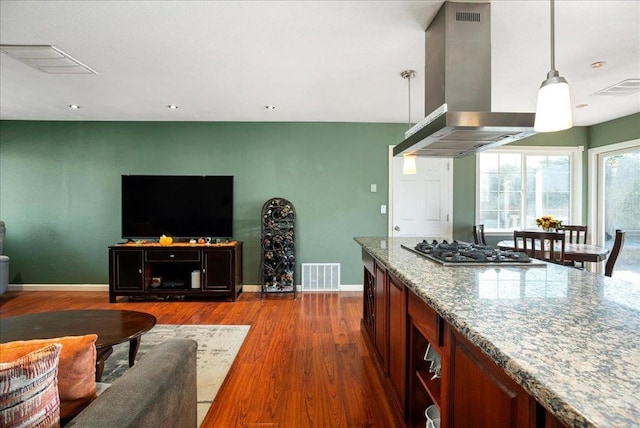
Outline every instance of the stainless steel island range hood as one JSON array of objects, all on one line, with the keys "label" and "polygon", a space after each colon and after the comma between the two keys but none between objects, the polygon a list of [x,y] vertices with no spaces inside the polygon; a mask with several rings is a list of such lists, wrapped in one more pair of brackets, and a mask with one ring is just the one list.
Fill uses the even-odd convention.
[{"label": "stainless steel island range hood", "polygon": [[508,113],[491,111],[491,46],[490,3],[461,3],[445,1],[426,31],[425,100],[425,112],[432,112],[423,120],[405,133],[405,140],[394,147],[393,156],[406,155],[445,157],[460,157],[516,141],[534,134],[533,127],[536,113]]}]

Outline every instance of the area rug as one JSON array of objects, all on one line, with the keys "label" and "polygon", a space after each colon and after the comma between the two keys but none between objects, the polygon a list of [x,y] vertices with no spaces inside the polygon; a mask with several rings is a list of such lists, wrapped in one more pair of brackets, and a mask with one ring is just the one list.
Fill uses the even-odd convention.
[{"label": "area rug", "polygon": [[[136,357],[136,361],[143,357],[150,349],[170,338],[176,337],[194,339],[198,342],[197,359],[197,373],[198,427],[202,423],[244,340],[251,326],[245,325],[169,325],[159,324],[142,336],[138,352]],[[102,382],[111,383],[123,374],[128,368],[128,360],[129,344],[128,342],[113,347],[113,354],[106,360],[103,374]]]}]

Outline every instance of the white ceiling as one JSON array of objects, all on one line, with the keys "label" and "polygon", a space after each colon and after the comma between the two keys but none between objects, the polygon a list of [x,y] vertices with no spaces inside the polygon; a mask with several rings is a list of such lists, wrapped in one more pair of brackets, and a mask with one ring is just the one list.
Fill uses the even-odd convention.
[{"label": "white ceiling", "polygon": [[[408,122],[408,87],[400,72],[406,69],[418,70],[418,77],[411,82],[412,122],[424,118],[424,30],[443,1],[20,1],[0,0],[0,44],[51,44],[100,72],[96,75],[64,75],[44,73],[0,53],[0,118],[6,120],[209,121],[273,121]],[[624,96],[589,96],[595,92],[629,78],[640,78],[640,0],[557,0],[556,5],[556,68],[570,82],[573,105],[588,104],[586,108],[574,109],[574,124],[587,126],[640,111],[640,93]],[[545,0],[492,0],[492,111],[534,112],[537,90],[549,69],[549,2]],[[595,70],[588,66],[595,61],[607,61],[605,66]],[[80,104],[80,110],[68,109],[69,104]],[[180,106],[176,111],[167,108],[168,103]],[[264,109],[269,104],[277,106],[275,110]]]}]

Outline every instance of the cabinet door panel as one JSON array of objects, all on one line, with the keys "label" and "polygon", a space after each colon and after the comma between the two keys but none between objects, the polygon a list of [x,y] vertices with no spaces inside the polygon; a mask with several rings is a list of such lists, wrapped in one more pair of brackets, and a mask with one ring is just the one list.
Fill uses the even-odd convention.
[{"label": "cabinet door panel", "polygon": [[113,267],[115,279],[114,286],[116,291],[143,291],[144,287],[142,270],[143,260],[143,251],[118,251],[113,253],[114,261]]},{"label": "cabinet door panel", "polygon": [[204,252],[204,282],[203,289],[207,291],[230,291],[233,284],[232,250],[223,249],[222,250],[212,250]]},{"label": "cabinet door panel", "polygon": [[406,397],[406,370],[407,366],[406,343],[407,332],[406,329],[406,297],[405,286],[396,278],[392,275],[389,275],[389,353],[389,379],[396,395],[400,409],[405,413]]},{"label": "cabinet door panel", "polygon": [[477,349],[471,346],[467,341],[456,334],[453,343],[453,365],[452,384],[451,426],[459,427],[496,428],[525,427],[531,424],[529,412],[529,395],[511,379],[504,372]]},{"label": "cabinet door panel", "polygon": [[387,292],[386,270],[376,263],[375,268],[375,324],[375,346],[378,352],[378,355],[382,363],[382,367],[385,375],[388,375],[388,346],[387,313]]}]

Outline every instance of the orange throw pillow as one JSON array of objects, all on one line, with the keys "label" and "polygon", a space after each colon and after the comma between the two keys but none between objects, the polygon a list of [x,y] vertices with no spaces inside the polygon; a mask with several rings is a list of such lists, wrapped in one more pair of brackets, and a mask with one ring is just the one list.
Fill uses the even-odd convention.
[{"label": "orange throw pillow", "polygon": [[60,399],[60,420],[67,420],[72,418],[76,415],[97,396],[96,391],[95,375],[96,353],[95,343],[98,335],[92,334],[83,336],[70,336],[48,339],[40,339],[24,341],[18,341],[0,344],[0,362],[6,362],[11,361],[50,344],[58,343],[62,345],[59,361],[58,372],[58,388]]},{"label": "orange throw pillow", "polygon": [[8,427],[60,428],[59,404],[60,404],[56,380],[61,344],[52,344],[26,354],[13,361],[0,363],[0,425]]}]

